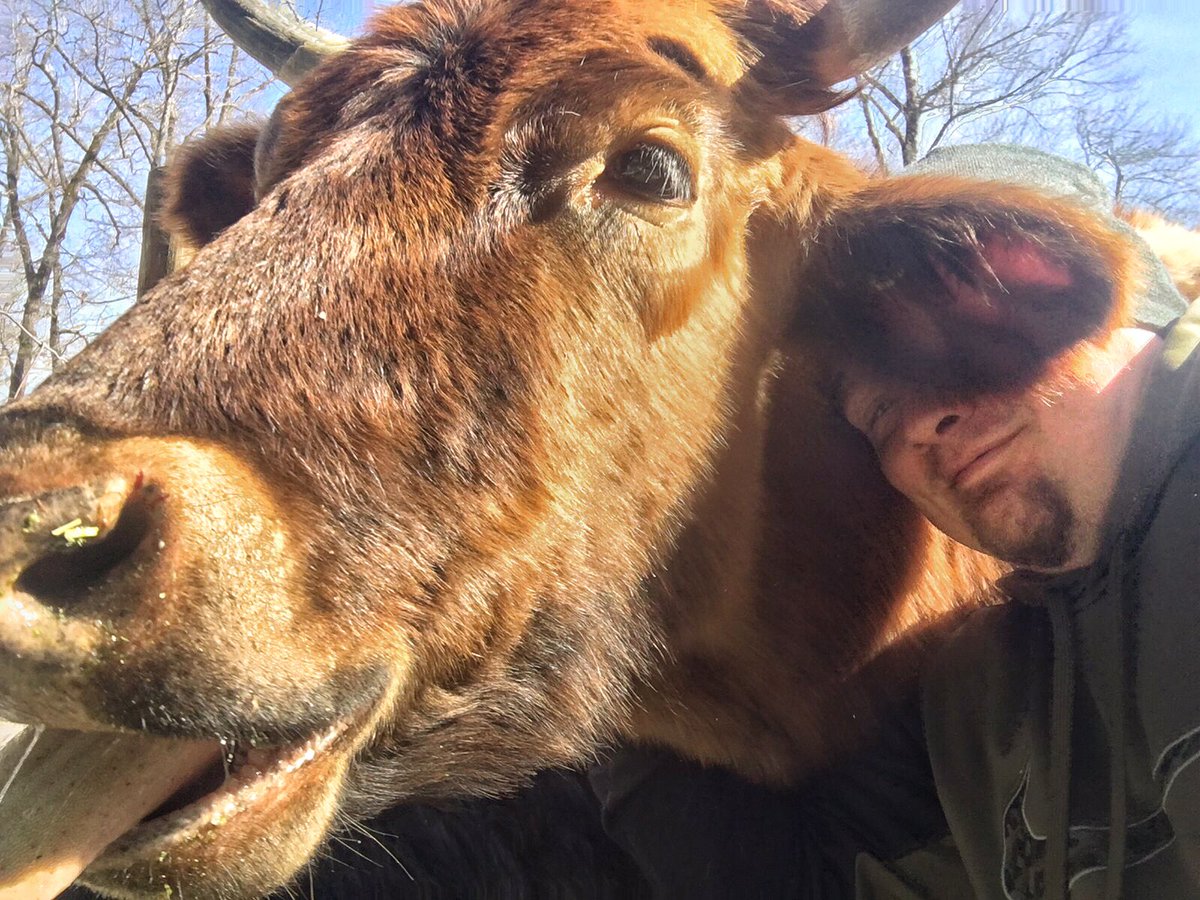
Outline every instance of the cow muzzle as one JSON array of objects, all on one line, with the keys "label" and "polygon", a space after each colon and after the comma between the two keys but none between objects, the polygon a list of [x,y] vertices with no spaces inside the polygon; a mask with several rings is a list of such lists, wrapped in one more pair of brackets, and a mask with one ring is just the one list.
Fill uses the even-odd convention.
[{"label": "cow muzzle", "polygon": [[[353,750],[379,700],[378,680],[356,667],[328,636],[304,585],[305,553],[295,547],[274,493],[253,468],[225,449],[182,439],[59,437],[0,447],[0,717],[34,726],[0,754],[0,897],[51,897],[77,877],[122,896],[162,895],[163,886],[203,883],[203,872],[227,869],[228,858],[283,846],[278,864],[248,874],[242,886],[210,891],[252,895],[279,882],[319,842]],[[209,896],[193,886],[188,895]]]}]

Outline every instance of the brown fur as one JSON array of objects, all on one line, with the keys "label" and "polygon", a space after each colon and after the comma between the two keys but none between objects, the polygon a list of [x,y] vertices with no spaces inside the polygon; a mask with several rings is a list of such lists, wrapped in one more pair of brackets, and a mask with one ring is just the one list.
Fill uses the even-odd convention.
[{"label": "brown fur", "polygon": [[[631,735],[775,784],[795,780],[864,739],[879,709],[913,683],[922,640],[996,572],[993,566],[936,534],[880,479],[865,443],[826,404],[808,337],[793,329],[800,304],[835,295],[854,304],[841,236],[862,234],[853,211],[903,205],[907,188],[875,188],[837,155],[794,137],[776,114],[820,108],[827,84],[785,91],[781,78],[802,82],[807,4],[624,0],[448,1],[386,9],[363,38],[285,97],[250,159],[243,139],[222,184],[253,182],[257,205],[234,223],[187,201],[214,155],[202,147],[183,155],[167,220],[205,246],[187,270],[169,279],[34,395],[6,410],[0,478],[15,517],[21,496],[43,497],[65,515],[75,485],[109,484],[127,506],[158,490],[144,540],[69,597],[26,578],[27,600],[112,631],[78,679],[80,647],[47,645],[38,679],[0,647],[0,711],[33,719],[57,691],[66,727],[143,728],[159,734],[285,743],[339,719],[349,724],[337,747],[297,773],[269,826],[244,816],[211,841],[175,848],[168,862],[110,857],[88,872],[88,882],[135,897],[152,870],[185,886],[187,897],[249,894],[290,878],[337,814],[357,817],[404,799],[504,793],[543,766],[580,763],[604,740]],[[1021,194],[978,196],[982,216],[1011,212],[1004,227],[1037,226],[1083,277],[1098,268],[1120,283],[1119,253],[1071,212]],[[610,174],[625,152],[643,142],[670,147],[690,168],[698,199],[689,205],[647,202]],[[975,195],[950,182],[918,188],[923,209],[974,209]],[[1034,369],[1064,345],[1066,329],[1041,342],[1042,318],[1022,318]],[[1084,308],[1085,332],[1110,316],[1114,293],[1050,298]],[[39,551],[15,529],[0,554],[14,578]],[[936,222],[909,245],[922,260],[942,237]]]}]

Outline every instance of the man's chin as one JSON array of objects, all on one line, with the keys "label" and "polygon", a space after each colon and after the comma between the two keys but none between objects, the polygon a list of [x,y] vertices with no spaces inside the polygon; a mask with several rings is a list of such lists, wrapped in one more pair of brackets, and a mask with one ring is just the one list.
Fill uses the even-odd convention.
[{"label": "man's chin", "polygon": [[1037,480],[1020,491],[1005,485],[973,500],[966,519],[974,539],[971,544],[986,553],[1018,567],[1047,571],[1059,570],[1070,563],[1073,555],[1076,518],[1062,490],[1047,478]]}]

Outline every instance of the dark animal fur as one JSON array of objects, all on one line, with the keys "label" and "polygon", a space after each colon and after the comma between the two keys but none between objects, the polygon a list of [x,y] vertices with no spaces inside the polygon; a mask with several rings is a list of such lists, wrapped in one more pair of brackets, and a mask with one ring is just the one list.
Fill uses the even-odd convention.
[{"label": "dark animal fur", "polygon": [[161,218],[163,226],[189,247],[199,247],[211,242],[219,234],[250,211],[256,203],[253,161],[260,130],[258,124],[244,124],[208,133],[204,141],[190,143],[180,150],[173,159]]}]

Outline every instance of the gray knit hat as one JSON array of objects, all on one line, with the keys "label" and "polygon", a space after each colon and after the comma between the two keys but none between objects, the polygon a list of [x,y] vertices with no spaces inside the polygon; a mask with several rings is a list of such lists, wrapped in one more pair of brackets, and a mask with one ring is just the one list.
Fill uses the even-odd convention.
[{"label": "gray knit hat", "polygon": [[1188,304],[1174,286],[1165,268],[1144,240],[1129,226],[1112,216],[1112,201],[1110,195],[1094,172],[1082,165],[1043,151],[1017,145],[981,144],[938,148],[907,168],[903,174],[944,174],[1019,185],[1036,189],[1050,195],[1069,198],[1105,216],[1114,228],[1128,235],[1139,251],[1143,265],[1143,290],[1136,299],[1133,317],[1140,326],[1155,330],[1163,328],[1186,311]]}]

